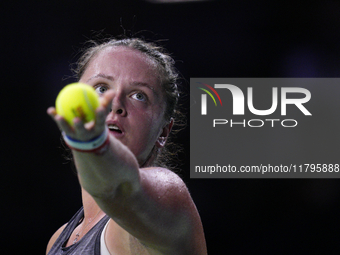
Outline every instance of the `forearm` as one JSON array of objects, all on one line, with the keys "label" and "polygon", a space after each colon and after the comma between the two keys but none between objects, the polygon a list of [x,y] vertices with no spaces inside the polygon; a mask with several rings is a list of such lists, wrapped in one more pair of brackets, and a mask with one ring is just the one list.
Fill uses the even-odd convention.
[{"label": "forearm", "polygon": [[86,153],[72,150],[81,186],[93,197],[102,197],[114,195],[118,187],[124,183],[129,184],[134,189],[138,188],[139,182],[139,167],[136,159],[132,152],[124,145],[114,137],[111,135],[108,146],[103,153],[99,154],[93,153]]},{"label": "forearm", "polygon": [[136,158],[129,149],[114,137],[110,137],[110,142],[108,147],[103,154],[98,155],[94,153],[85,153],[73,151],[75,161],[81,186],[89,193],[104,212],[118,224],[136,238],[149,247],[164,252],[164,254],[174,254],[173,250],[178,254],[186,254],[184,251],[191,249],[192,242],[191,237],[194,233],[194,224],[192,218],[197,213],[185,185],[180,178],[169,170],[156,168],[140,169]]}]

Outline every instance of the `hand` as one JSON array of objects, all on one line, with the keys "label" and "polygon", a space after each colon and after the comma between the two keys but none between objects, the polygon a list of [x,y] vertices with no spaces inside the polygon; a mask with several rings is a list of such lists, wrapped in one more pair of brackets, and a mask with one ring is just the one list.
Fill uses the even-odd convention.
[{"label": "hand", "polygon": [[113,90],[109,90],[103,94],[103,95],[100,99],[100,106],[96,109],[96,113],[95,120],[88,123],[84,123],[81,119],[77,117],[73,119],[74,126],[69,125],[69,123],[61,116],[56,113],[56,109],[53,107],[49,107],[47,110],[48,115],[54,120],[61,131],[71,138],[81,141],[88,141],[100,135],[104,131],[106,118],[110,111],[114,94]]}]

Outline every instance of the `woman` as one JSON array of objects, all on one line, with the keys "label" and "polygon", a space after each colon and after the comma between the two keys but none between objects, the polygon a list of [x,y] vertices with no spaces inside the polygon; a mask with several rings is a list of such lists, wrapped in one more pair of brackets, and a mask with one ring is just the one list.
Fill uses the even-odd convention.
[{"label": "woman", "polygon": [[[79,81],[93,86],[102,99],[97,109],[95,122],[84,125],[80,119],[75,118],[73,128],[51,107],[48,112],[63,133],[64,140],[71,148],[82,192],[83,206],[71,220],[56,231],[49,241],[46,253],[51,254],[169,254],[173,255],[188,254],[192,255],[207,254],[202,224],[197,210],[183,181],[174,173],[166,168],[155,167],[155,163],[165,145],[174,123],[173,116],[178,98],[178,92],[176,82],[177,75],[173,67],[173,60],[158,47],[138,39],[126,39],[122,40],[112,40],[88,49],[81,58],[77,69]],[[96,149],[88,150],[83,146],[97,142]]]}]

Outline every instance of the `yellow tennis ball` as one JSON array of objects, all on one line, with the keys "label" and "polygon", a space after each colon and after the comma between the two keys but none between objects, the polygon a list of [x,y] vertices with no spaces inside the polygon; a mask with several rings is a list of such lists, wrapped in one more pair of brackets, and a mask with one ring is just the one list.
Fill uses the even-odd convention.
[{"label": "yellow tennis ball", "polygon": [[99,97],[92,86],[82,83],[73,83],[64,87],[59,93],[56,100],[56,110],[57,114],[63,116],[66,121],[73,127],[73,118],[78,117],[85,123],[89,122],[95,118],[95,111],[99,104]]}]

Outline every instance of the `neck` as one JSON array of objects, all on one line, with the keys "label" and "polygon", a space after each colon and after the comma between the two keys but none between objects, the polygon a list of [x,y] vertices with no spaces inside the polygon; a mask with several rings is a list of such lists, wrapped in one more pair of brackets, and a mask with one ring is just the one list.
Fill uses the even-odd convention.
[{"label": "neck", "polygon": [[144,162],[139,162],[140,167],[143,168],[152,166],[152,165],[156,159],[159,152],[159,149],[155,146],[154,146],[151,151],[149,155]]},{"label": "neck", "polygon": [[[84,212],[84,218],[82,222],[75,230],[75,237],[73,241],[73,245],[74,244],[82,238],[99,220],[103,217],[104,213],[97,204],[91,196],[83,189],[82,190],[82,196]],[[69,239],[70,243],[71,239]]]},{"label": "neck", "polygon": [[88,221],[89,219],[93,219],[98,213],[99,212],[99,215],[95,218],[99,219],[102,218],[102,217],[104,213],[99,211],[101,211],[100,207],[97,204],[93,198],[87,191],[82,188],[82,200],[84,211],[84,220]]}]

